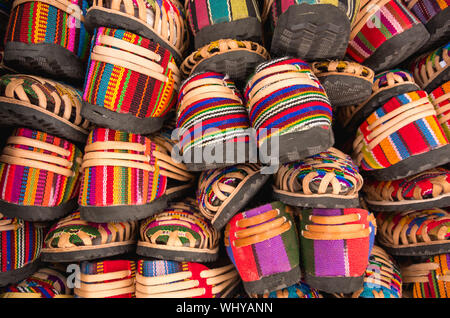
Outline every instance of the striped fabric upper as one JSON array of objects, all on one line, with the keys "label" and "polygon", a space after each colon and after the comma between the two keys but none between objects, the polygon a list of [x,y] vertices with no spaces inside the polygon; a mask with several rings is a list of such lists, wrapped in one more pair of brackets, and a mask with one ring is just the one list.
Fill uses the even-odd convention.
[{"label": "striped fabric upper", "polygon": [[228,223],[225,230],[224,239],[226,250],[229,257],[235,266],[244,282],[253,282],[272,275],[288,272],[299,266],[299,245],[298,238],[291,214],[287,210],[285,205],[280,202],[273,202],[235,215]]},{"label": "striped fabric upper", "polygon": [[[450,6],[450,0],[404,0],[413,14],[424,24],[431,20],[434,16]],[[413,4],[412,6],[411,8],[411,4]]]},{"label": "striped fabric upper", "polygon": [[438,122],[435,111],[429,100],[428,95],[425,91],[418,90],[393,97],[386,103],[370,115],[357,131],[355,140],[353,146],[356,158],[355,161],[364,170],[370,170],[387,168],[403,160],[412,156],[422,154],[435,149],[439,148],[448,144],[448,140]]},{"label": "striped fabric upper", "polygon": [[[161,148],[148,138],[141,135],[103,128],[96,128],[90,132],[87,141],[86,154],[83,160],[80,196],[79,197],[79,205],[84,206],[144,205],[160,197],[165,193],[167,185],[167,177],[161,174],[157,158],[152,154]],[[93,161],[97,158],[108,157],[109,163],[115,156],[114,154],[128,156],[136,155],[140,158],[145,158],[145,161],[135,163],[143,165],[141,169],[137,166],[130,167],[128,163],[132,165],[136,161],[128,160],[115,160],[112,165],[100,160]],[[107,142],[119,142],[116,144],[112,144]]]},{"label": "striped fabric upper", "polygon": [[[361,7],[361,11],[356,18],[350,37],[349,45],[347,49],[347,54],[358,63],[362,63],[369,57],[385,42],[395,36],[404,32],[420,22],[399,0],[391,0],[378,8],[375,12],[372,10],[367,13],[363,10],[364,6]],[[365,4],[368,8],[373,5],[377,5],[377,1],[371,0]]]},{"label": "striped fabric upper", "polygon": [[221,23],[234,21],[250,17],[255,17],[260,20],[258,5],[256,0],[188,0],[186,4],[188,20],[191,30],[195,37],[198,31],[207,26]]},{"label": "striped fabric upper", "polygon": [[88,63],[84,87],[83,100],[91,104],[122,114],[130,114],[138,118],[162,117],[170,110],[176,101],[177,90],[179,78],[178,71],[173,55],[159,44],[148,39],[123,30],[100,27],[94,32],[91,49],[91,53]]},{"label": "striped fabric upper", "polygon": [[3,150],[0,159],[0,199],[13,204],[28,206],[54,207],[77,197],[79,188],[79,171],[82,153],[75,145],[63,139],[39,131],[26,128],[16,128],[7,141],[7,145]]},{"label": "striped fabric upper", "polygon": [[332,108],[327,96],[320,82],[311,70],[308,63],[296,58],[285,57],[260,64],[252,75],[245,88],[245,97],[250,120],[252,127],[256,129],[258,145],[262,144],[265,140],[276,134],[282,135],[310,129],[314,127],[321,127],[325,129],[330,129],[332,118]]},{"label": "striped fabric upper", "polygon": [[88,0],[67,0],[72,5],[67,9],[74,12],[71,14],[47,3],[38,1],[31,1],[22,3],[14,7],[11,12],[8,28],[6,35],[5,42],[20,42],[30,44],[46,43],[51,44],[57,44],[69,50],[82,60],[86,60],[88,56],[89,42],[89,35],[86,31],[83,23],[78,19],[85,15],[88,7]]},{"label": "striped fabric upper", "polygon": [[45,232],[45,228],[34,223],[15,218],[6,218],[0,212],[0,272],[6,272],[21,268],[37,259],[40,255],[44,239]]},{"label": "striped fabric upper", "polygon": [[450,138],[450,80],[432,91],[429,95],[432,102],[435,107],[437,115],[438,120],[446,135],[449,140]]},{"label": "striped fabric upper", "polygon": [[215,72],[206,72],[191,76],[182,85],[178,99],[179,100],[177,112],[177,128],[180,129],[178,136],[182,153],[185,153],[195,147],[203,147],[220,143],[229,142],[249,143],[249,137],[245,129],[249,128],[249,122],[246,110],[242,103],[242,98],[233,81],[226,76]]}]

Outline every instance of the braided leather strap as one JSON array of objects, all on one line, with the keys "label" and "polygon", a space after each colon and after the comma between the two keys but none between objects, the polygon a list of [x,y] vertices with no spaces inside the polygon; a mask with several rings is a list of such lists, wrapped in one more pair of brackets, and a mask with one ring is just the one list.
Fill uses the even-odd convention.
[{"label": "braided leather strap", "polygon": [[307,158],[297,163],[283,164],[279,169],[275,177],[274,192],[298,197],[305,196],[323,195],[342,196],[349,198],[354,197],[358,197],[358,193],[363,184],[363,180],[352,160],[351,157],[334,148],[330,148],[329,150]]},{"label": "braided leather strap", "polygon": [[364,79],[372,83],[374,78],[374,72],[369,68],[360,64],[354,62],[334,60],[335,61],[326,61],[314,62],[311,64],[311,68],[315,75],[319,78],[324,76],[333,75],[347,75]]},{"label": "braided leather strap", "polygon": [[417,82],[422,89],[427,90],[428,85],[438,76],[446,69],[450,66],[450,42],[445,45],[429,53],[426,53],[414,60],[414,61],[411,65],[411,71],[413,72],[415,81]]},{"label": "braided leather strap", "polygon": [[377,222],[379,230],[378,237],[378,241],[384,246],[392,248],[412,247],[429,246],[439,244],[447,243],[450,236],[450,216],[448,212],[437,208],[425,210],[399,212],[395,213],[389,212],[380,212],[377,216]]}]

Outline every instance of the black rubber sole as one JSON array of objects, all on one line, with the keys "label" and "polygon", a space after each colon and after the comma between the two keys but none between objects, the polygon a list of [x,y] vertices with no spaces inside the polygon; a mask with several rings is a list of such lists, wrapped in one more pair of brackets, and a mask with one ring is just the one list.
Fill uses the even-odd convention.
[{"label": "black rubber sole", "polygon": [[250,282],[243,281],[243,285],[245,290],[248,294],[254,294],[261,295],[285,288],[293,285],[297,283],[301,280],[301,271],[299,265],[287,272],[279,273],[271,275],[272,276],[263,277],[259,280]]},{"label": "black rubber sole", "polygon": [[250,41],[262,44],[263,35],[261,22],[255,17],[250,17],[241,19],[229,22],[220,23],[203,27],[195,36],[194,43],[195,41],[195,49],[198,49],[210,43],[221,39],[225,39],[229,38],[241,41]]},{"label": "black rubber sole", "polygon": [[[382,44],[370,57],[365,60],[362,64],[372,69],[376,73],[392,68],[403,62],[421,48],[428,40],[430,36],[427,30],[423,24],[419,23],[411,28],[391,38]],[[410,40],[414,38],[414,41]]]},{"label": "black rubber sole", "polygon": [[320,195],[299,197],[291,196],[274,191],[273,194],[274,198],[288,205],[292,206],[310,208],[326,208],[330,209],[345,208],[352,208],[359,207],[359,198],[346,199],[344,198],[336,198],[324,195]]},{"label": "black rubber sole", "polygon": [[432,91],[448,81],[450,81],[450,66],[447,66],[439,75],[426,86],[423,88],[427,93],[431,93]]},{"label": "black rubber sole", "polygon": [[144,219],[164,210],[168,204],[166,196],[162,196],[147,204],[141,205],[123,205],[99,207],[89,206],[79,206],[79,208],[81,219],[95,223],[124,222]]},{"label": "black rubber sole", "polygon": [[233,198],[216,218],[211,221],[212,226],[216,229],[220,231],[229,221],[233,216],[244,208],[251,199],[257,194],[260,189],[267,181],[271,175],[266,175],[258,173],[249,178],[246,182]]},{"label": "black rubber sole", "polygon": [[274,30],[271,47],[271,55],[276,56],[295,56],[310,61],[314,61],[328,59],[341,59],[344,57],[348,44],[350,32],[350,22],[347,16],[342,10],[331,4],[314,4],[312,5],[304,3],[290,6],[287,11],[280,15],[276,26]]},{"label": "black rubber sole", "polygon": [[146,38],[160,45],[171,52],[177,64],[182,63],[183,58],[179,55],[175,49],[174,49],[144,24],[119,14],[116,14],[93,8],[88,10],[85,19],[85,28],[91,35],[96,28],[103,27],[126,30]]},{"label": "black rubber sole", "polygon": [[[259,156],[262,163],[267,164],[277,162],[280,164],[302,160],[307,157],[314,155],[327,150],[334,145],[334,136],[331,126],[327,129],[320,127],[314,127],[304,131],[294,132],[279,136],[272,137],[265,141],[259,148]],[[271,143],[278,143],[278,154],[272,154],[272,152],[277,146],[272,147]],[[270,152],[270,155],[266,153],[264,152]]]},{"label": "black rubber sole", "polygon": [[63,217],[72,212],[77,208],[77,202],[76,198],[54,207],[29,206],[19,205],[14,204],[1,200],[0,201],[0,209],[3,215],[10,218],[16,217],[22,219],[26,221],[35,222],[43,222],[56,220]]},{"label": "black rubber sole", "polygon": [[425,25],[430,35],[428,42],[421,48],[420,52],[427,52],[447,43],[450,37],[450,7],[448,7],[437,14],[429,21]]},{"label": "black rubber sole", "polygon": [[385,251],[391,255],[396,256],[432,256],[442,254],[446,254],[450,253],[450,242],[440,244],[433,244],[421,246],[410,247],[394,248],[380,243],[383,247]]},{"label": "black rubber sole", "polygon": [[317,277],[307,273],[305,275],[305,282],[311,287],[324,292],[331,293],[351,293],[361,289],[363,287],[364,279],[364,275],[357,277]]},{"label": "black rubber sole", "polygon": [[364,200],[367,204],[371,211],[384,212],[397,212],[413,210],[418,210],[438,208],[444,208],[450,206],[450,196],[446,196],[448,197],[443,197],[437,200],[429,200],[425,199],[420,202],[412,203],[408,203],[408,200],[402,201],[406,204],[377,204],[372,201]]},{"label": "black rubber sole", "polygon": [[[203,171],[213,169],[222,168],[238,164],[247,163],[251,157],[249,152],[250,148],[249,143],[226,142],[228,143],[217,143],[211,150],[211,154],[208,147],[208,154],[204,147],[193,147],[183,154],[183,161],[189,171]],[[232,143],[232,150],[233,158],[226,158],[226,150],[229,148]],[[205,157],[210,155],[212,160],[213,158],[215,162],[208,162],[204,159],[210,159]],[[253,157],[256,158],[256,153]],[[217,157],[215,156],[217,151]],[[195,162],[200,161],[202,162]]]},{"label": "black rubber sole", "polygon": [[222,74],[226,74],[235,81],[238,87],[243,87],[248,78],[254,71],[258,65],[266,61],[264,57],[254,52],[245,50],[239,50],[235,51],[231,51],[216,55],[203,60],[194,68],[191,74],[205,72],[209,71],[213,72],[217,72]]},{"label": "black rubber sole", "polygon": [[15,284],[27,278],[36,272],[39,268],[41,263],[39,260],[36,260],[32,262],[27,264],[23,267],[18,269],[5,272],[0,272],[0,287],[2,287],[6,286],[10,284]]},{"label": "black rubber sole", "polygon": [[42,112],[32,108],[24,106],[20,104],[10,103],[4,101],[0,101],[0,125],[9,126],[15,126],[28,127],[49,133],[56,136],[72,141],[81,143],[85,143],[88,135],[55,118]]},{"label": "black rubber sole", "polygon": [[90,104],[91,103],[84,102],[81,111],[81,116],[86,119],[95,124],[102,127],[139,134],[149,134],[160,130],[163,126],[166,116],[162,117],[138,118],[131,114],[123,114],[112,111],[102,107]]},{"label": "black rubber sole", "polygon": [[107,257],[119,255],[134,252],[136,248],[136,244],[128,244],[130,245],[117,246],[115,247],[101,248],[101,246],[97,249],[85,250],[81,250],[70,252],[45,252],[45,249],[42,250],[41,257],[42,261],[49,262],[59,263],[70,262],[74,262],[98,259],[102,259]]},{"label": "black rubber sole", "polygon": [[410,157],[395,164],[387,168],[377,170],[367,171],[361,170],[364,176],[369,176],[381,181],[387,181],[400,179],[440,166],[450,162],[450,144],[436,149],[435,149],[426,153]]},{"label": "black rubber sole", "polygon": [[359,111],[355,113],[350,121],[345,128],[346,131],[354,134],[361,124],[376,110],[384,105],[388,101],[392,98],[399,95],[414,91],[420,90],[420,87],[416,84],[405,84],[393,87],[380,92],[368,101]]},{"label": "black rubber sole", "polygon": [[196,252],[186,251],[168,250],[164,249],[164,245],[159,248],[154,248],[138,245],[136,250],[136,254],[146,257],[150,257],[165,260],[169,260],[181,262],[197,262],[201,263],[205,262],[213,262],[218,260],[219,256],[219,250],[216,254]]},{"label": "black rubber sole", "polygon": [[369,98],[372,92],[372,82],[354,76],[338,75],[329,75],[318,78],[320,81],[324,88],[333,107],[348,106],[359,104],[363,102]]},{"label": "black rubber sole", "polygon": [[85,75],[84,64],[75,54],[57,44],[39,43],[41,44],[29,44],[18,42],[8,42],[5,44],[4,59],[5,65],[19,72],[27,74],[34,74],[40,76],[53,78],[60,81],[63,79],[76,86],[81,86],[83,80]]}]

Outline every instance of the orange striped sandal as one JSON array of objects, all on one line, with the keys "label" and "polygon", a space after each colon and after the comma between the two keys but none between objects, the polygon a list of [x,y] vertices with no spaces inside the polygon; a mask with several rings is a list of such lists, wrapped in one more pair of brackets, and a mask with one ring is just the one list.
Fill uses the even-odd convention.
[{"label": "orange striped sandal", "polygon": [[394,256],[421,256],[432,255],[450,252],[449,228],[450,228],[450,213],[441,209],[436,208],[416,211],[394,212],[382,212],[378,213],[376,218],[379,231],[377,237],[378,241],[388,253]]},{"label": "orange striped sandal", "polygon": [[358,63],[340,60],[335,60],[333,61],[325,61],[315,62],[311,64],[311,68],[323,86],[327,94],[332,106],[336,107],[354,105],[366,101],[370,96],[372,92],[372,86],[374,78],[374,72],[369,68]]}]

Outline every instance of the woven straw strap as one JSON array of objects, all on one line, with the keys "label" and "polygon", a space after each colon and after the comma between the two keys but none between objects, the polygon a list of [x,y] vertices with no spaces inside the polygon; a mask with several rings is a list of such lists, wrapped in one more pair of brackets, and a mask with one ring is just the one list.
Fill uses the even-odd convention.
[{"label": "woven straw strap", "polygon": [[15,231],[18,229],[23,227],[23,221],[19,221],[19,219],[15,218],[7,218],[3,219],[3,216],[0,212],[0,232],[5,231]]},{"label": "woven straw strap", "polygon": [[[206,292],[205,288],[199,287],[200,283],[199,280],[191,279],[193,274],[190,270],[171,274],[162,276],[146,277],[138,273],[136,277],[136,296],[144,298],[186,298],[203,296]],[[200,272],[199,276],[206,279],[206,284],[212,286],[212,294],[215,295],[220,293],[222,294],[239,283],[239,275],[232,264],[209,270],[204,270]]]},{"label": "woven straw strap", "polygon": [[[68,157],[72,154],[70,151],[56,145],[30,138],[19,136],[12,136],[7,139],[7,145],[0,156],[0,162],[13,165],[19,165],[39,169],[45,170],[68,177],[73,177],[77,173],[72,168],[74,162],[58,156]],[[17,148],[10,146],[12,145],[17,145],[33,147],[36,151]],[[58,155],[51,155],[42,153],[42,151],[49,151]],[[81,158],[78,157],[74,159],[77,163],[81,163]]]},{"label": "woven straw strap", "polygon": [[248,87],[252,87],[248,91],[248,97],[249,101],[246,106],[251,110],[254,104],[263,98],[270,95],[276,91],[289,86],[298,85],[310,85],[315,87],[319,87],[319,83],[314,74],[310,72],[306,72],[296,65],[288,64],[284,65],[270,66],[259,71],[251,78],[247,85]]},{"label": "woven straw strap", "polygon": [[[337,177],[335,171],[346,172],[345,167],[349,166],[353,166],[353,163],[347,155],[332,147],[328,151],[334,158],[333,162],[324,162],[324,158],[316,156],[310,157],[303,160],[301,165],[296,168],[289,164],[281,166],[276,175],[275,180],[275,188],[281,192],[287,193],[290,195],[300,192],[307,195],[318,194],[324,194],[328,193],[329,186],[332,185],[332,194],[336,195],[341,194],[342,186]],[[350,196],[357,195],[363,184],[363,178],[356,170],[353,175],[346,173],[344,177],[354,185],[345,195]],[[328,171],[321,179],[318,189],[313,192],[310,187],[311,183],[320,174],[316,171],[321,169]],[[307,168],[310,172],[302,176],[302,184],[299,183],[299,176]]]},{"label": "woven straw strap", "polygon": [[[273,209],[252,217],[239,220],[236,224],[241,230],[235,232],[234,235],[237,239],[233,241],[233,245],[238,248],[251,245],[268,240],[274,237],[278,236],[291,229],[294,224],[284,216],[280,216],[281,213],[279,209]],[[230,226],[228,224],[225,230],[225,245],[229,247],[229,230]]]},{"label": "woven straw strap", "polygon": [[[403,192],[406,191],[410,192],[413,188],[413,193],[411,198],[407,200],[424,200],[422,192],[422,188],[415,184],[425,179],[432,184],[432,189],[423,189],[426,190],[425,194],[429,197],[430,191],[433,198],[450,192],[450,183],[447,182],[448,171],[441,168],[430,169],[402,180],[401,183],[389,181],[380,181],[372,185],[368,185],[364,190],[371,200],[388,201],[401,201],[406,199],[403,196]],[[398,185],[398,190],[394,193],[395,189],[394,184]]]},{"label": "woven straw strap", "polygon": [[[11,79],[5,88],[4,95],[5,97],[17,100],[26,105],[31,104],[41,109],[48,109],[48,97],[51,96],[53,98],[54,108],[51,112],[59,116],[61,109],[63,110],[62,118],[80,127],[84,133],[88,134],[89,122],[81,117],[81,109],[82,105],[81,98],[75,93],[73,89],[67,86],[50,80],[35,76],[29,75],[8,75]],[[30,86],[37,98],[37,100],[34,104],[30,99],[30,93],[27,93],[25,80],[34,82]]]},{"label": "woven straw strap", "polygon": [[[439,123],[442,124],[446,123],[450,120],[450,92],[449,92],[437,98],[433,98],[432,94],[430,97],[435,107],[438,118]],[[445,101],[448,101],[448,103],[444,105],[440,106],[440,104]],[[449,113],[445,115],[446,112],[449,112]]]},{"label": "woven straw strap", "polygon": [[440,209],[432,209],[434,210],[409,211],[397,213],[393,216],[391,212],[388,214],[382,213],[376,217],[379,224],[379,241],[385,245],[399,247],[424,243],[428,243],[432,244],[448,242],[448,234],[450,231],[450,216],[448,212]]},{"label": "woven straw strap", "polygon": [[[425,59],[426,57],[426,62],[414,68],[414,77],[416,81],[422,88],[427,86],[450,65],[450,58],[448,49],[444,48],[441,55],[436,54],[433,59],[427,59],[428,54],[421,57],[417,58],[417,60]],[[443,63],[440,62],[442,58]]]},{"label": "woven straw strap", "polygon": [[177,113],[179,114],[183,112],[186,108],[195,103],[201,100],[209,99],[214,98],[221,98],[234,100],[236,103],[243,104],[242,100],[240,98],[232,88],[228,86],[224,80],[213,78],[205,78],[194,81],[183,87],[183,96],[178,106]]},{"label": "woven straw strap", "polygon": [[374,76],[374,71],[367,67],[360,64],[354,62],[334,60],[335,61],[327,61],[315,62],[311,64],[311,68],[317,77],[321,77],[331,75],[343,74],[355,76],[365,79],[368,81],[373,82]]},{"label": "woven straw strap", "polygon": [[357,15],[350,34],[350,41],[352,41],[367,22],[372,19],[373,15],[389,2],[394,0],[361,0],[360,9]]},{"label": "woven straw strap", "polygon": [[195,69],[200,62],[204,60],[220,54],[241,50],[253,52],[261,56],[265,59],[269,59],[269,54],[265,48],[257,43],[248,41],[239,41],[231,39],[220,39],[222,40],[215,41],[203,47],[189,55],[183,62],[181,66],[181,70],[186,77],[191,74]]},{"label": "woven straw strap", "polygon": [[[181,13],[177,14],[176,11],[183,7],[173,8],[176,6],[171,2],[177,2],[173,0],[163,0],[161,8],[157,1],[153,1],[151,5],[147,0],[94,0],[91,8],[99,7],[118,11],[133,18],[143,24],[150,29],[156,34],[160,36],[177,54],[181,56],[189,44],[189,39],[186,22]],[[153,11],[153,20],[149,19],[149,10]],[[166,3],[171,9],[167,10],[163,3]],[[152,24],[148,24],[151,20]]]},{"label": "woven straw strap", "polygon": [[[211,193],[204,197],[204,204],[199,204],[200,212],[206,217],[214,221],[220,213],[235,196],[240,191],[242,187],[251,177],[260,172],[260,166],[256,164],[250,164],[246,165],[235,165],[236,170],[231,171],[224,174],[222,169],[218,169],[213,173],[209,175],[206,179],[201,179],[198,189],[199,193],[208,188],[211,188]],[[211,201],[217,199],[221,202],[217,205],[213,205]],[[234,185],[228,184],[230,179],[234,180]]]},{"label": "woven straw strap", "polygon": [[368,126],[367,130],[371,132],[366,136],[367,142],[365,140],[363,134],[359,134],[355,139],[353,145],[354,150],[357,155],[356,163],[359,165],[363,157],[363,153],[361,151],[364,145],[367,145],[368,150],[372,150],[374,148],[383,140],[400,129],[418,120],[431,116],[436,116],[436,112],[428,97],[424,97],[405,104],[379,118]]},{"label": "woven straw strap", "polygon": [[361,218],[361,213],[353,213],[339,216],[320,216],[310,215],[309,219],[313,224],[306,224],[304,228],[301,232],[302,236],[307,239],[318,240],[337,240],[352,239],[368,237],[371,232],[371,228],[361,223],[356,223],[350,224],[350,222],[359,222]]},{"label": "woven straw strap", "polygon": [[[170,150],[165,148],[163,144],[159,145],[158,150],[154,150],[151,155],[138,154],[129,152],[137,152],[144,153],[147,147],[143,144],[130,142],[116,141],[98,141],[86,146],[81,169],[97,166],[113,166],[134,168],[152,172],[156,172],[155,166],[150,164],[151,156],[157,159],[156,166],[161,169],[158,174],[177,180],[184,181],[188,181],[193,179],[193,175],[187,171],[186,167],[182,163],[177,163],[170,157]],[[113,152],[107,151],[108,150],[124,150],[129,153]]]},{"label": "woven straw strap", "polygon": [[157,64],[161,59],[160,55],[148,49],[121,39],[106,35],[101,35],[98,39],[98,44],[94,46],[90,56],[91,60],[100,62],[113,64],[148,76],[162,82],[174,81],[175,90],[179,87],[180,79],[180,73],[177,65],[173,62],[169,62],[168,68],[172,71],[172,78],[165,75],[166,71],[161,65]]},{"label": "woven straw strap", "polygon": [[49,5],[53,6],[65,12],[75,18],[83,22],[84,22],[84,18],[83,13],[80,7],[76,4],[69,2],[71,1],[65,0],[15,0],[12,5],[13,9],[18,6],[24,3],[30,2],[34,2],[45,3]]},{"label": "woven straw strap", "polygon": [[[402,279],[404,283],[426,283],[430,281],[429,276],[433,272],[440,268],[439,264],[432,262],[428,262],[426,263],[420,263],[407,266],[401,268]],[[436,275],[436,279],[439,281],[450,282],[450,275]]]}]

